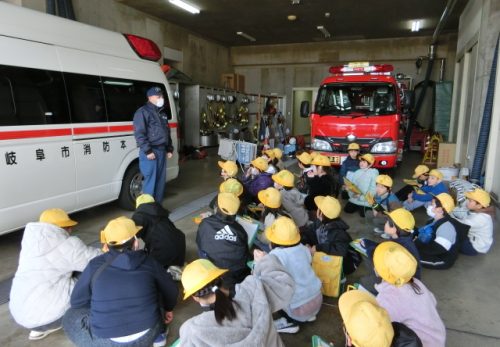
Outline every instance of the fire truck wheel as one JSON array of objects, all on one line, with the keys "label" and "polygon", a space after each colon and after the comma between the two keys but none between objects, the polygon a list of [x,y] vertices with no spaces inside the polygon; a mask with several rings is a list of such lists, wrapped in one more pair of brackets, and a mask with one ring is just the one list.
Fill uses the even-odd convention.
[{"label": "fire truck wheel", "polygon": [[136,198],[141,194],[142,188],[143,177],[139,169],[138,163],[133,163],[127,170],[124,176],[118,201],[119,206],[127,210],[135,210]]}]

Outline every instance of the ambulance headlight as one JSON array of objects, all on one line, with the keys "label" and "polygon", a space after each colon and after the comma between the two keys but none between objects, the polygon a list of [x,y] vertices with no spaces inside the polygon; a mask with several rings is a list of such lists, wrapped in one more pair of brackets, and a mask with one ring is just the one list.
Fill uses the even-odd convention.
[{"label": "ambulance headlight", "polygon": [[327,141],[318,139],[315,138],[312,143],[312,149],[319,151],[331,151],[331,147],[329,143]]},{"label": "ambulance headlight", "polygon": [[393,153],[397,151],[397,141],[390,141],[386,142],[381,142],[374,145],[371,150],[371,153]]}]

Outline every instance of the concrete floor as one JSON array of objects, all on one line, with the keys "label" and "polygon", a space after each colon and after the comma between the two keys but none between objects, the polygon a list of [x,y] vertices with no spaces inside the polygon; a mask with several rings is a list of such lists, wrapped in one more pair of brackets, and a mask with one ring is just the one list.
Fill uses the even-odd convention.
[{"label": "concrete floor", "polygon": [[[500,261],[500,250],[495,244],[489,254],[485,256],[471,257],[461,256],[453,268],[445,271],[423,270],[423,280],[436,296],[440,314],[447,328],[447,346],[470,346],[487,347],[500,346],[500,317],[497,313],[500,307],[500,293],[497,288],[500,281],[500,276],[497,271],[497,265]],[[211,155],[203,160],[182,162],[179,178],[167,184],[167,195],[162,205],[173,211],[191,202],[216,190],[220,181],[218,176],[217,155],[211,150]],[[316,322],[306,324],[297,335],[282,334],[282,338],[287,346],[310,346],[311,335],[319,335],[338,346],[342,346],[344,342],[337,305],[337,299],[327,298]],[[16,325],[9,314],[8,304],[0,305],[0,346],[72,346],[62,331],[55,333],[40,341],[32,342],[27,339],[28,331]],[[74,233],[88,243],[98,241],[98,233],[108,220],[120,215],[130,216],[130,212],[121,210],[114,204],[108,204],[75,214],[73,218],[80,222]],[[8,235],[0,236],[0,251],[3,258],[0,264],[0,280],[11,277],[16,270],[22,230]],[[199,307],[191,300],[179,302],[174,312],[175,318],[170,327],[168,342],[173,342],[178,336],[178,330],[183,321],[200,312]],[[186,233],[188,261],[195,259],[196,253],[195,237],[196,227],[191,218],[207,208],[202,208],[178,220],[175,225]],[[345,215],[344,219],[351,227],[350,232],[354,238],[360,237],[377,238],[372,232],[370,224],[356,215]],[[398,187],[402,185],[401,178],[408,178],[421,157],[416,153],[409,153],[403,166],[396,171],[395,183]],[[362,274],[364,270],[362,266],[357,272],[348,278],[349,282],[355,282]],[[425,220],[424,210],[415,214],[418,224]]]}]

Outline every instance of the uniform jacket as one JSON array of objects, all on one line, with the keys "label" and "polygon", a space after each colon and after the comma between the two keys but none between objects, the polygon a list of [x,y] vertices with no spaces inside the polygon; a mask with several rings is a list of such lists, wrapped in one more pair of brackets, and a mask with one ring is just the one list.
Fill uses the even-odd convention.
[{"label": "uniform jacket", "polygon": [[185,261],[186,244],[184,232],[176,228],[169,218],[169,212],[162,207],[158,202],[146,203],[140,205],[135,212],[132,217],[136,225],[144,227],[138,232],[137,236],[144,240],[147,252],[153,256],[160,264],[166,268],[172,265],[183,266]]},{"label": "uniform jacket", "polygon": [[17,323],[29,329],[37,327],[51,323],[62,317],[69,306],[70,296],[76,281],[72,276],[74,271],[82,272],[90,260],[102,253],[99,249],[87,246],[78,238],[74,236],[69,236],[68,232],[52,224],[35,222],[26,224],[22,241],[18,267],[11,287],[9,307],[11,313]]},{"label": "uniform jacket", "polygon": [[236,312],[236,318],[231,321],[225,319],[220,326],[216,321],[213,311],[204,312],[186,321],[180,328],[180,345],[184,347],[204,347],[221,346],[244,347],[280,347],[284,345],[274,326],[272,313],[284,308],[289,303],[294,291],[294,280],[286,271],[277,258],[272,255],[268,255],[256,262],[252,275],[247,277],[242,283],[237,285],[233,301]]},{"label": "uniform jacket", "polygon": [[346,176],[349,180],[359,188],[361,192],[361,194],[357,196],[350,191],[348,191],[349,197],[349,201],[354,204],[361,206],[372,207],[365,198],[365,194],[369,192],[373,196],[375,196],[376,178],[379,174],[377,169],[371,168],[367,169],[359,169],[353,172],[348,172]]},{"label": "uniform jacket", "polygon": [[173,144],[171,139],[167,116],[163,108],[159,108],[148,101],[144,106],[140,107],[135,113],[133,121],[134,130],[134,134],[137,144],[142,152],[146,154],[151,153],[153,148],[163,148],[168,152],[173,152]]},{"label": "uniform jacket", "polygon": [[[121,253],[111,249],[110,251],[92,260],[85,269],[77,283],[71,296],[71,308],[90,308],[90,327],[91,333],[100,338],[109,338],[126,336],[146,330],[154,327],[161,318],[160,311],[160,301],[165,311],[172,311],[176,303],[178,292],[178,287],[158,262],[141,250],[137,251],[127,250]],[[92,287],[92,278],[95,272],[111,257],[115,257],[111,263],[99,274]]]}]

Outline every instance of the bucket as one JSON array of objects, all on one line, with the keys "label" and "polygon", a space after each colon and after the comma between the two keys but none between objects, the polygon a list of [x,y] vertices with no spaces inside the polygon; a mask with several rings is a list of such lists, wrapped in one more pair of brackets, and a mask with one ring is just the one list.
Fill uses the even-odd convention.
[{"label": "bucket", "polygon": [[441,167],[437,169],[443,174],[443,180],[446,181],[451,181],[457,179],[459,174],[459,169],[455,167]]}]

